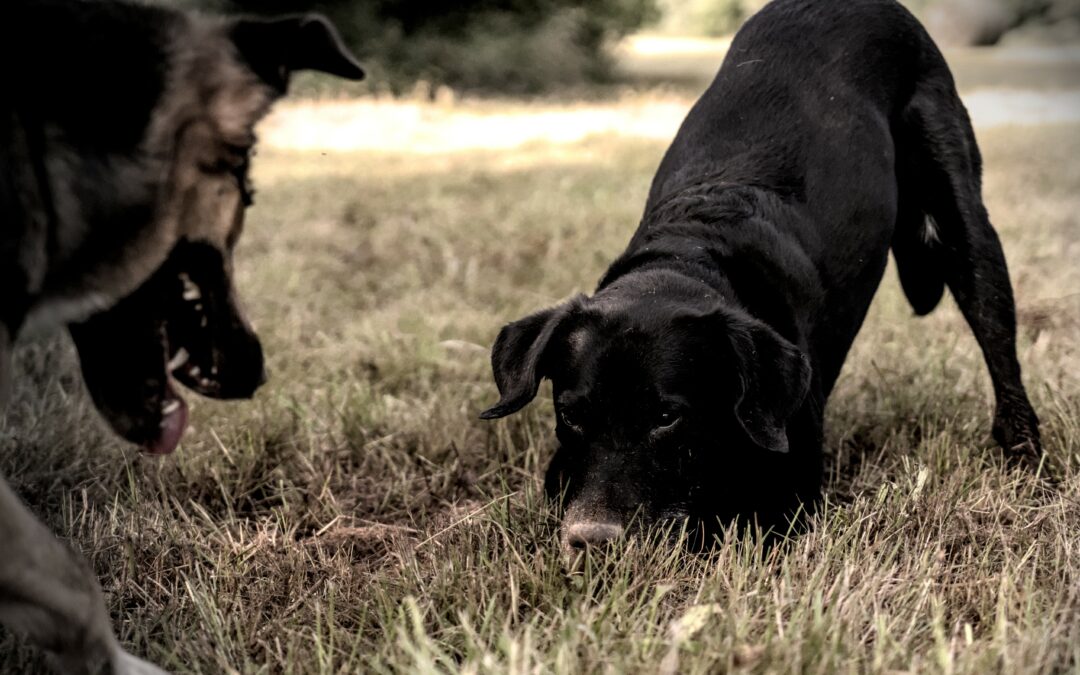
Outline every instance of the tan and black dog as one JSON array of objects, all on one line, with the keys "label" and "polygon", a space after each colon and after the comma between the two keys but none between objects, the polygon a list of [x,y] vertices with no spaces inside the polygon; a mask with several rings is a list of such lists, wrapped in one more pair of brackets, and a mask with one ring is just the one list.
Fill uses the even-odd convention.
[{"label": "tan and black dog", "polygon": [[[327,20],[314,14],[269,20],[206,18],[161,8],[114,2],[15,0],[0,8],[0,59],[7,73],[0,105],[0,406],[10,389],[12,344],[20,333],[68,327],[78,350],[85,382],[99,411],[117,433],[152,453],[168,453],[177,447],[187,421],[187,409],[175,383],[212,398],[249,398],[264,381],[262,349],[234,299],[231,258],[252,196],[246,173],[255,139],[253,126],[286,91],[291,72],[308,69],[359,80],[364,74]],[[113,634],[98,585],[82,564],[25,507],[0,478],[0,621],[53,653],[60,673],[149,673],[161,671],[121,650]]]}]

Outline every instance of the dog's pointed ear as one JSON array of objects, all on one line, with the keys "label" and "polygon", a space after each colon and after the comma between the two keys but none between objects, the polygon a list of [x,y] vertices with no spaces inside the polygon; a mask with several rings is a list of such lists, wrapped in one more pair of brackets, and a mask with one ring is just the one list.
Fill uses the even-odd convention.
[{"label": "dog's pointed ear", "polygon": [[541,311],[504,326],[497,337],[491,356],[493,373],[500,395],[500,400],[496,405],[482,412],[479,418],[487,420],[501,418],[518,411],[535,398],[541,381],[545,375],[543,365],[544,356],[556,331],[571,311],[580,301],[576,299],[562,305]]},{"label": "dog's pointed ear", "polygon": [[366,74],[342,40],[337,30],[329,20],[320,14],[289,15],[273,19],[237,19],[229,27],[229,34],[239,53],[253,71],[264,81],[284,93],[292,73],[301,70],[313,70],[352,80],[362,80]]},{"label": "dog's pointed ear", "polygon": [[811,369],[809,359],[801,350],[763,322],[747,317],[734,317],[728,319],[726,331],[730,341],[740,379],[741,390],[735,402],[735,415],[750,439],[761,448],[780,453],[788,453],[787,423],[803,403],[810,389]]}]

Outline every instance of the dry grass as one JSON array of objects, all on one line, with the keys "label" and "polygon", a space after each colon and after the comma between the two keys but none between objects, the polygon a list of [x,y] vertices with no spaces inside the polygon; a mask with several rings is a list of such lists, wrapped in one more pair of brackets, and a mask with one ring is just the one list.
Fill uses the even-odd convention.
[{"label": "dry grass", "polygon": [[[1080,669],[1080,245],[1080,126],[981,131],[989,209],[1004,241],[1020,306],[1021,358],[1047,443],[1046,473],[1058,487],[1005,467],[991,446],[989,380],[971,335],[951,303],[924,320],[913,319],[890,272],[829,404],[829,502],[808,534],[768,553],[738,540],[702,558],[639,542],[626,544],[612,565],[592,565],[581,576],[565,576],[556,550],[554,517],[539,495],[539,480],[553,441],[549,402],[497,424],[480,423],[475,414],[494,397],[486,349],[503,322],[589,287],[632,234],[662,142],[597,137],[574,144],[431,156],[267,152],[256,160],[259,195],[239,257],[241,287],[268,349],[273,380],[251,404],[195,403],[192,432],[177,455],[159,462],[140,457],[102,432],[72,367],[72,354],[60,341],[26,345],[19,355],[16,400],[0,433],[0,470],[52,526],[88,557],[103,582],[122,641],[177,671],[301,673],[375,672],[836,672],[1047,673]],[[0,642],[0,672],[24,672],[39,662],[7,637]]]},{"label": "dry grass", "polygon": [[[583,101],[455,100],[451,97],[434,105],[427,100],[371,99],[290,102],[278,106],[260,128],[262,147],[286,151],[355,151],[402,154],[433,155],[481,150],[512,150],[532,144],[576,146],[594,135],[613,135],[666,142],[673,138],[696,96],[649,91],[645,92],[625,92],[607,101]],[[1006,125],[1064,124],[1080,122],[1080,89],[1043,91],[993,88],[965,92],[963,99],[976,130]]]}]

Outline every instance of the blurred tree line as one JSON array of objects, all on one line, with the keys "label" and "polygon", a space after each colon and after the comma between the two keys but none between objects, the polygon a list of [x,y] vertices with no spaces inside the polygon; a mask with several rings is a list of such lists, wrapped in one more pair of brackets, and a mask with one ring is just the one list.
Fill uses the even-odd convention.
[{"label": "blurred tree line", "polygon": [[[372,75],[368,85],[398,93],[412,91],[420,82],[432,90],[444,84],[456,90],[495,91],[505,94],[528,94],[611,79],[614,66],[608,46],[629,33],[644,29],[684,35],[719,36],[732,33],[768,0],[390,0],[157,0],[190,8],[261,15],[319,10],[332,18]],[[1019,36],[1030,41],[1080,41],[1080,0],[900,0],[920,16],[937,39],[944,44],[992,44]]]},{"label": "blurred tree line", "polygon": [[446,2],[419,0],[163,0],[175,5],[226,12],[265,15],[293,12],[320,11],[331,17],[373,76],[369,80],[398,93],[412,89],[419,82],[465,90],[487,90],[513,94],[526,94],[584,83],[603,81],[611,77],[612,63],[606,46],[627,34],[659,19],[657,0],[454,0]]}]

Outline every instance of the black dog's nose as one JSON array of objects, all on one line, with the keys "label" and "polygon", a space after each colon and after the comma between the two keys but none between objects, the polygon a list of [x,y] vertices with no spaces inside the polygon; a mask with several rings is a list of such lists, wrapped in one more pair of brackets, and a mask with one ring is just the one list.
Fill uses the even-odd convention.
[{"label": "black dog's nose", "polygon": [[565,541],[567,547],[572,550],[583,550],[590,547],[603,546],[616,540],[622,536],[624,529],[622,525],[610,522],[585,521],[571,524],[566,528]]}]

